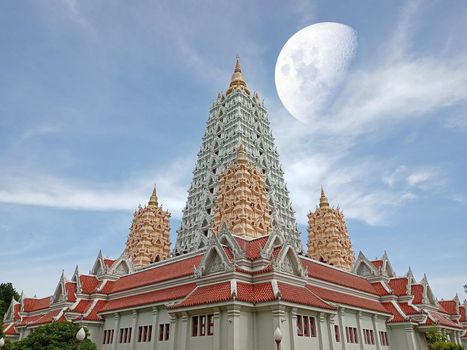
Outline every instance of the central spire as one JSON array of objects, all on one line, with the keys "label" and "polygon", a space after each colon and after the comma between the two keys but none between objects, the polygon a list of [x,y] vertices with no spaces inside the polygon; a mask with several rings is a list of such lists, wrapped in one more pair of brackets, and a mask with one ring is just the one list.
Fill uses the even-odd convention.
[{"label": "central spire", "polygon": [[236,59],[236,63],[233,75],[232,74],[231,82],[228,89],[226,93],[227,96],[235,90],[238,89],[245,91],[250,96],[250,92],[247,86],[242,72],[241,69],[239,56],[237,54]]},{"label": "central spire", "polygon": [[[176,242],[175,253],[180,254],[188,253],[206,246],[211,232],[217,232],[213,227],[213,222],[218,219],[218,228],[223,226],[223,220],[233,232],[241,233],[246,232],[250,237],[271,232],[271,226],[293,245],[298,253],[302,250],[301,243],[283,174],[265,106],[256,95],[252,96],[246,84],[238,56],[227,93],[219,93],[210,110],[208,121],[193,174],[193,180],[188,191],[188,196]],[[258,186],[249,187],[258,176],[263,178],[265,192]],[[220,175],[230,168],[233,173],[236,166],[242,171],[235,172],[238,176],[234,178]],[[250,169],[251,165],[255,167],[255,171],[258,175],[247,175],[251,172],[242,168]],[[232,184],[221,189],[221,182],[228,179]],[[228,206],[220,212],[217,207],[220,202]],[[214,218],[216,212],[222,213],[222,217]],[[255,199],[249,202],[250,197]],[[220,198],[225,194],[226,198]],[[252,226],[254,232],[248,226]]]}]

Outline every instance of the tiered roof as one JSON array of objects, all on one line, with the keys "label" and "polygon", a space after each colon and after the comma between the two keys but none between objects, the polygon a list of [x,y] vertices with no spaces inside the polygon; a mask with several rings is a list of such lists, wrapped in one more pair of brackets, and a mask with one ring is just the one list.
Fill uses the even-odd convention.
[{"label": "tiered roof", "polygon": [[[377,294],[379,295],[383,305],[392,315],[390,323],[405,323],[409,322],[417,325],[421,327],[436,325],[442,327],[453,329],[467,329],[467,324],[465,321],[465,308],[461,306],[457,296],[451,300],[447,300],[437,301],[434,297],[426,275],[417,283],[410,268],[405,276],[395,276],[391,270],[390,274],[380,272],[389,262],[386,252],[383,258],[369,261],[361,252],[353,270],[361,272],[367,278],[372,281],[372,285]],[[379,273],[370,274],[361,266],[367,266],[368,263],[375,267]]]}]

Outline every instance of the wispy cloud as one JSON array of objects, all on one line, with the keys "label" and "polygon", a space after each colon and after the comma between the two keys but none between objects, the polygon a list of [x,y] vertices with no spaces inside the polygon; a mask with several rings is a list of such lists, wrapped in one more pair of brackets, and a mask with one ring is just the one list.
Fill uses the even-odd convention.
[{"label": "wispy cloud", "polygon": [[153,171],[148,171],[142,176],[129,179],[123,184],[114,183],[110,184],[84,184],[67,179],[52,176],[31,174],[21,177],[4,177],[1,182],[0,189],[0,203],[33,205],[81,210],[99,210],[103,211],[122,210],[134,210],[138,203],[145,204],[148,200],[151,190],[150,186],[153,182],[157,185],[160,201],[176,218],[180,217],[186,199],[187,181],[191,167],[191,160],[176,160],[166,168]]}]

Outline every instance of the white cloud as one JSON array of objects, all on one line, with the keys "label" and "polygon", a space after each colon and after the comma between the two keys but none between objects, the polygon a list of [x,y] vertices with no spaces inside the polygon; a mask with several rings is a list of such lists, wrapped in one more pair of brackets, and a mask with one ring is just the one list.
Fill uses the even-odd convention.
[{"label": "white cloud", "polygon": [[[51,207],[84,210],[133,210],[139,203],[144,204],[148,201],[151,190],[150,185],[155,182],[158,190],[159,202],[177,218],[180,217],[186,198],[187,186],[186,182],[190,175],[191,161],[183,160],[177,160],[162,170],[151,171],[145,172],[144,176],[133,178],[122,184],[83,184],[60,178],[44,175],[30,175],[22,177],[4,177],[1,182],[0,189],[0,203],[47,206]],[[149,176],[152,172],[153,176]]]}]

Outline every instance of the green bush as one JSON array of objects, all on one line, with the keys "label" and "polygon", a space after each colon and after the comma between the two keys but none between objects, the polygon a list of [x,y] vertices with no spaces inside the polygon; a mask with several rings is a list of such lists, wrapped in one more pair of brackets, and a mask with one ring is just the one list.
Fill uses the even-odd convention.
[{"label": "green bush", "polygon": [[[8,350],[76,350],[76,334],[80,328],[78,325],[67,322],[57,322],[36,328],[33,333],[30,334],[25,338],[18,342],[9,344],[3,349]],[[87,337],[81,344],[81,350],[97,350],[96,345],[90,340]],[[89,332],[85,328],[87,336],[89,336]]]},{"label": "green bush", "polygon": [[463,346],[450,342],[437,342],[430,345],[430,350],[462,350],[464,349]]}]

